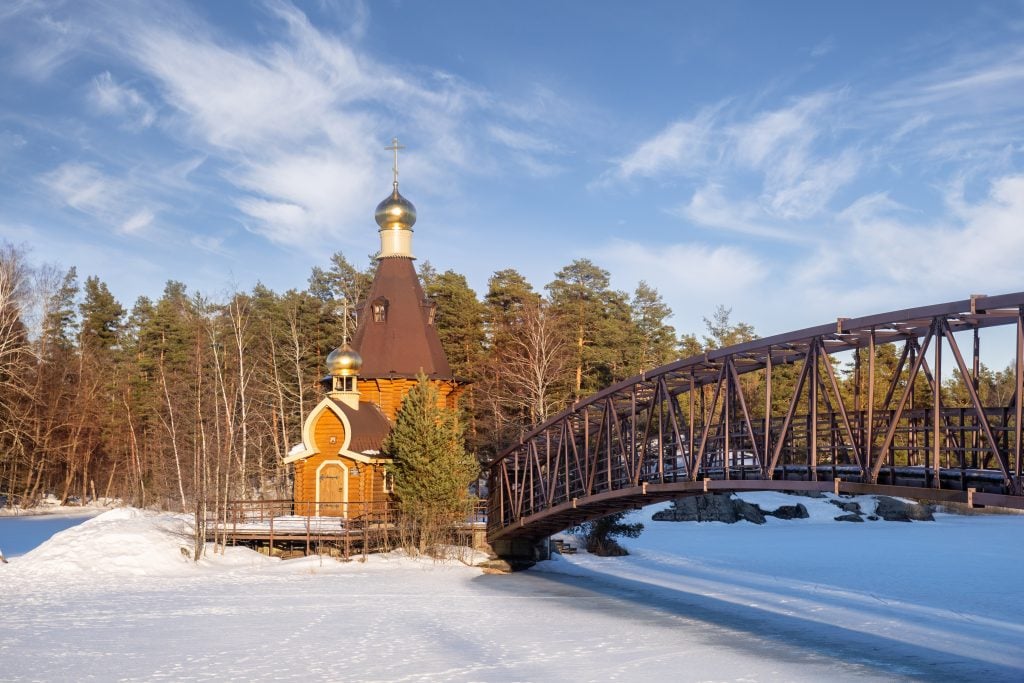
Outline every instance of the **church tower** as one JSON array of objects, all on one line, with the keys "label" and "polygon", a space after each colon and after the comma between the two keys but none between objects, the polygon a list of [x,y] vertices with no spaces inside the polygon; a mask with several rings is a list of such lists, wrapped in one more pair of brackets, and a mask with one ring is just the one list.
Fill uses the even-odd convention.
[{"label": "church tower", "polygon": [[327,374],[321,381],[326,394],[304,419],[301,442],[291,449],[283,463],[293,465],[294,513],[300,515],[354,517],[384,511],[391,496],[387,471],[392,459],[381,450],[405,397],[416,383],[418,374],[423,372],[439,391],[441,406],[454,409],[463,384],[453,376],[434,324],[435,306],[427,300],[413,266],[412,229],[417,217],[414,206],[398,192],[398,143],[396,138],[388,149],[395,152],[393,192],[377,206],[375,214],[381,245],[376,273],[368,296],[359,306],[357,328],[350,346],[347,339],[326,357]]},{"label": "church tower", "polygon": [[376,208],[375,219],[379,227],[380,249],[376,273],[367,298],[361,303],[358,312],[358,326],[353,339],[353,346],[364,359],[359,379],[360,399],[377,404],[385,415],[393,421],[404,397],[415,383],[418,373],[423,372],[438,389],[445,407],[454,408],[462,384],[453,376],[434,324],[435,304],[426,298],[413,266],[412,235],[417,213],[413,204],[400,194],[398,178],[398,142],[395,138],[388,149],[394,152],[393,191]]}]

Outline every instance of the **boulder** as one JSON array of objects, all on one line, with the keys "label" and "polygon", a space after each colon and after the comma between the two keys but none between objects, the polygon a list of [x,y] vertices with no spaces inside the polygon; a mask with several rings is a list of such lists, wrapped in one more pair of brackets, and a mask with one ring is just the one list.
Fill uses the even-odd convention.
[{"label": "boulder", "polygon": [[670,512],[674,513],[672,517],[674,521],[719,521],[727,523],[735,523],[738,519],[729,494],[703,494],[696,496],[691,496],[675,500]]},{"label": "boulder", "polygon": [[764,514],[758,507],[727,494],[707,494],[685,497],[674,500],[671,508],[655,513],[651,519],[658,521],[717,521],[727,523],[734,523],[741,520],[745,520],[760,524],[764,523]]},{"label": "boulder", "polygon": [[853,501],[845,502],[841,500],[831,499],[829,502],[838,507],[843,511],[849,513],[861,514],[862,511],[859,503]]},{"label": "boulder", "polygon": [[804,505],[798,503],[794,505],[783,505],[773,511],[766,512],[765,514],[781,519],[787,520],[798,519],[805,519],[810,516]]},{"label": "boulder", "polygon": [[852,513],[847,513],[834,518],[835,521],[852,522],[864,522],[863,518],[858,514]]},{"label": "boulder", "polygon": [[737,498],[732,500],[737,518],[757,524],[765,524],[765,513],[756,504],[752,504]]},{"label": "boulder", "polygon": [[912,520],[919,521],[934,521],[932,506],[917,503],[904,501],[886,496],[876,496],[877,503],[875,511],[876,515],[887,521],[895,521],[908,522]]}]

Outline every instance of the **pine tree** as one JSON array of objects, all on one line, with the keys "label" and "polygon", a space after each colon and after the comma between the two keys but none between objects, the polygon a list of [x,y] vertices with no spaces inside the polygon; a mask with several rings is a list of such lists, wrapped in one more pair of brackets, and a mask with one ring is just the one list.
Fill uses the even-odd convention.
[{"label": "pine tree", "polygon": [[[50,360],[55,356],[62,356],[68,353],[73,347],[77,333],[74,303],[79,291],[76,268],[72,266],[63,276],[59,287],[48,295],[44,304],[42,327],[40,342],[41,355],[44,362]],[[51,272],[46,279],[51,280],[56,276],[57,272]],[[42,289],[50,289],[49,285]]]},{"label": "pine tree", "polygon": [[631,319],[634,329],[633,356],[630,371],[632,375],[666,364],[676,358],[676,338],[674,328],[665,321],[672,315],[671,309],[665,304],[657,290],[651,287],[645,281],[639,281],[631,302]]},{"label": "pine tree", "polygon": [[575,399],[597,391],[628,375],[625,353],[632,326],[627,298],[625,293],[609,289],[609,273],[586,259],[579,259],[557,272],[556,279],[546,286],[555,311],[566,326],[574,348],[575,375],[573,393]]},{"label": "pine tree", "polygon": [[708,333],[703,339],[705,351],[723,348],[756,339],[756,335],[752,326],[746,323],[741,322],[733,324],[731,320],[731,309],[720,304],[716,308],[710,319],[706,317],[703,319]]},{"label": "pine tree", "polygon": [[[319,267],[314,267],[308,280],[309,284],[308,293],[325,304],[326,322],[331,329],[332,339],[345,333],[351,338],[357,324],[357,309],[369,292],[378,262],[372,257],[366,269],[360,270],[349,262],[341,251],[334,253],[331,258],[331,266],[326,270]],[[343,317],[347,308],[347,318]]]},{"label": "pine tree", "polygon": [[475,381],[478,377],[479,358],[484,350],[484,339],[483,308],[464,276],[450,270],[434,275],[423,283],[426,296],[437,305],[434,323],[452,371],[456,376],[469,378]]},{"label": "pine tree", "polygon": [[478,467],[474,458],[465,451],[461,424],[456,413],[441,407],[438,390],[421,374],[416,385],[405,398],[396,418],[395,426],[384,445],[384,451],[395,459],[391,472],[401,515],[413,528],[413,541],[422,553],[449,537],[454,525],[466,518],[471,509],[472,501],[468,488],[478,475]]},{"label": "pine tree", "polygon": [[577,535],[583,538],[588,552],[601,556],[622,556],[630,554],[615,539],[619,537],[636,538],[640,536],[644,527],[642,523],[631,523],[623,522],[628,512],[617,512],[579,525],[573,530]]},{"label": "pine tree", "polygon": [[81,332],[83,343],[87,343],[93,350],[109,351],[117,344],[125,311],[109,290],[106,284],[97,277],[92,276],[87,278],[84,289],[84,299],[79,308],[81,316]]}]

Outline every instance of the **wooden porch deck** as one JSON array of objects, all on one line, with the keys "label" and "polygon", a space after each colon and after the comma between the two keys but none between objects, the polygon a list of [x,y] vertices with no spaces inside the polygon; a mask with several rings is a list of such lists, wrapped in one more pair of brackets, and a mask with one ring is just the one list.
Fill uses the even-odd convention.
[{"label": "wooden porch deck", "polygon": [[[219,519],[211,514],[206,523],[207,541],[230,545],[244,545],[267,548],[269,552],[302,552],[307,555],[325,553],[349,558],[352,554],[387,551],[397,546],[400,531],[393,504],[389,502],[348,502],[329,512],[342,514],[321,514],[316,504],[297,504],[290,500],[265,500],[261,501],[229,501],[226,512]],[[458,533],[467,535],[474,546],[486,537],[486,501],[479,501],[470,517],[459,526]]]}]

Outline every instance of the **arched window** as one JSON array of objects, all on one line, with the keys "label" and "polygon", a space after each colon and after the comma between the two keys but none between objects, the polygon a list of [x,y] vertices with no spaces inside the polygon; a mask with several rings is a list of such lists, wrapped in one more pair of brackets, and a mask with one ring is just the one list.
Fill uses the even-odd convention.
[{"label": "arched window", "polygon": [[371,305],[374,323],[382,323],[386,321],[388,304],[387,300],[382,297],[375,300]]}]

